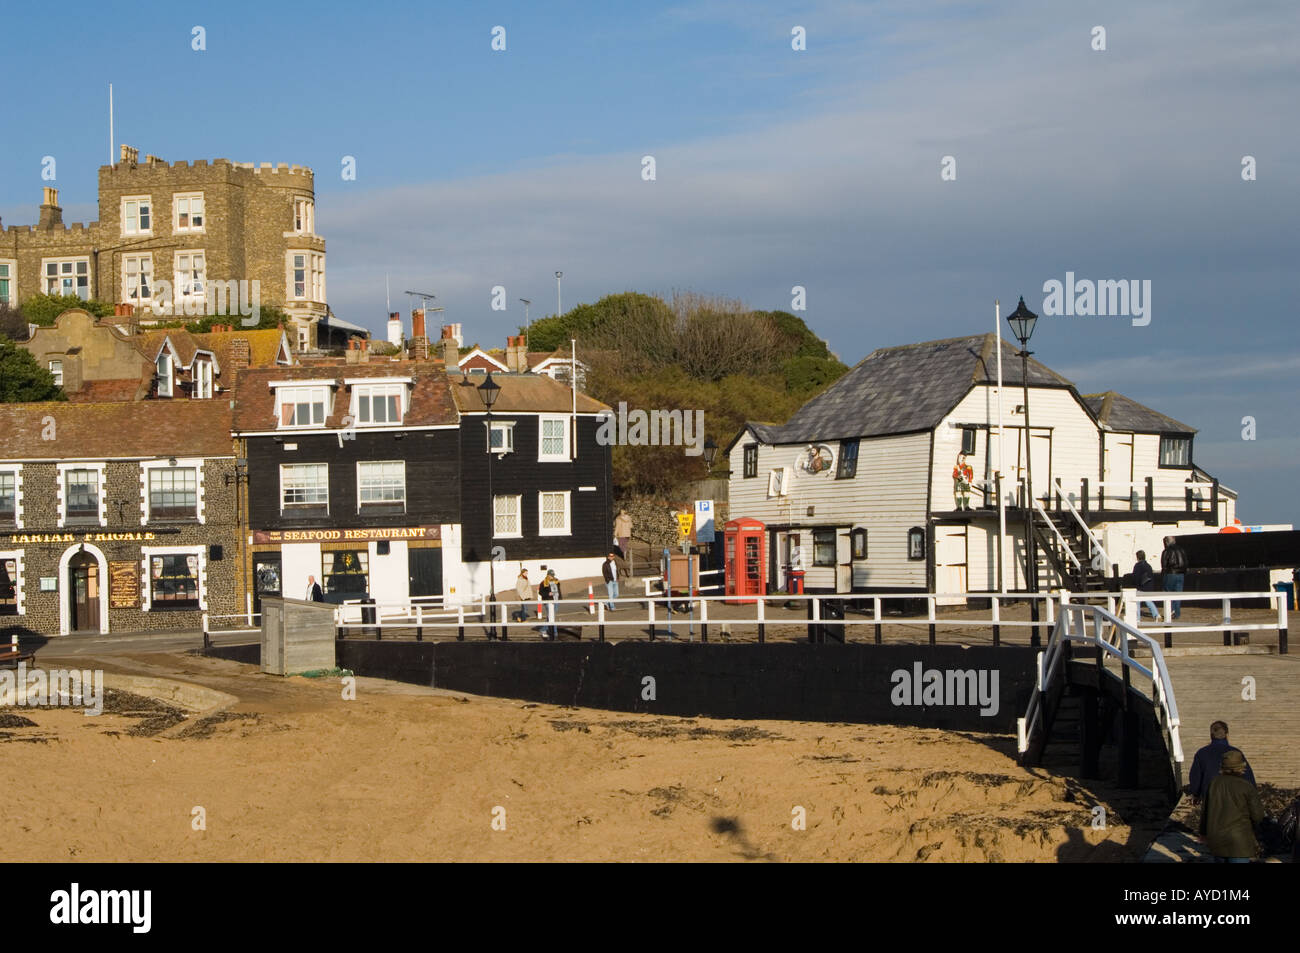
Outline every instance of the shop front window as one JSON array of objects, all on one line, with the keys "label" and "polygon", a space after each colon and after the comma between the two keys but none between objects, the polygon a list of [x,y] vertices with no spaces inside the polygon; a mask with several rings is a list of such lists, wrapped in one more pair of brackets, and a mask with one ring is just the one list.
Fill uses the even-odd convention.
[{"label": "shop front window", "polygon": [[360,598],[368,593],[368,550],[340,550],[322,552],[322,574],[324,593],[338,595],[341,599]]},{"label": "shop front window", "polygon": [[199,609],[198,576],[198,556],[194,554],[151,555],[150,562],[151,606],[154,610],[183,609]]}]

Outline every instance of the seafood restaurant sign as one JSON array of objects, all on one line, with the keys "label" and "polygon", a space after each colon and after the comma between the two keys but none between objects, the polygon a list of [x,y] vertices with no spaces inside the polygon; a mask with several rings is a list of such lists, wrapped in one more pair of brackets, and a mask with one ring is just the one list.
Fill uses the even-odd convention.
[{"label": "seafood restaurant sign", "polygon": [[362,542],[392,540],[440,540],[440,526],[434,525],[419,527],[296,530],[256,531],[252,534],[254,544],[302,542]]}]

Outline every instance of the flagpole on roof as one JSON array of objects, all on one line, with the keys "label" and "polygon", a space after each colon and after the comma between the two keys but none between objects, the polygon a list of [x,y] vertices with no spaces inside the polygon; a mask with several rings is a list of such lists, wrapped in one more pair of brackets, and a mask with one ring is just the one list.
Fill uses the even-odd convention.
[{"label": "flagpole on roof", "polygon": [[996,485],[998,500],[999,528],[998,563],[998,592],[1005,592],[1004,565],[1004,555],[1006,532],[1005,498],[1001,491],[1000,480],[1003,464],[1003,413],[1002,390],[1003,382],[1000,325],[1000,301],[995,298],[995,325],[997,360],[997,424],[998,430],[996,464],[996,474],[1000,481]]}]

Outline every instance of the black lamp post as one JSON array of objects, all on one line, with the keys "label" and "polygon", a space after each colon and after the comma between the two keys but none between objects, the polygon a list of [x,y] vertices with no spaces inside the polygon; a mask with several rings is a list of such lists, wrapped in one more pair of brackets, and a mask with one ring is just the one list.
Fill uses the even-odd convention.
[{"label": "black lamp post", "polygon": [[[501,388],[493,379],[490,370],[484,382],[478,386],[478,391],[487,411],[486,426],[486,442],[488,454],[487,479],[488,486],[490,527],[489,542],[495,535],[495,503],[492,487],[492,408],[499,396]],[[488,628],[488,636],[491,640],[496,637],[496,611],[494,561],[489,550],[490,591],[489,595],[491,622]],[[502,640],[507,640],[509,634],[504,630],[501,636]]]},{"label": "black lamp post", "polygon": [[[1038,593],[1037,555],[1033,532],[1032,449],[1029,409],[1028,357],[1033,353],[1028,350],[1028,344],[1034,330],[1038,317],[1025,306],[1024,300],[1021,296],[1016,310],[1007,317],[1013,334],[1022,345],[1018,355],[1022,361],[1022,376],[1024,397],[1025,459],[1025,486],[1024,491],[1026,574],[1027,587],[1030,593]],[[1038,622],[1039,608],[1037,599],[1030,599],[1031,621]],[[1032,628],[1031,645],[1037,646],[1041,644],[1038,626]]]},{"label": "black lamp post", "polygon": [[708,472],[711,474],[718,449],[717,443],[709,436],[704,443],[703,451],[704,459]]}]

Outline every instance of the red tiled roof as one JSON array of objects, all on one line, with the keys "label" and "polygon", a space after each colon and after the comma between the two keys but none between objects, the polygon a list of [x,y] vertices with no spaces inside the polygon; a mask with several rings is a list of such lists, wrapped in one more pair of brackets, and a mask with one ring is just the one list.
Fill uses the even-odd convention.
[{"label": "red tiled roof", "polygon": [[80,403],[89,402],[107,402],[140,400],[149,393],[149,379],[134,378],[136,379],[116,379],[91,381],[85,382],[80,390],[67,393],[68,401]]},{"label": "red tiled roof", "polygon": [[19,461],[80,459],[148,458],[166,456],[232,456],[231,411],[228,400],[212,400],[81,402],[0,404],[0,459]]}]

